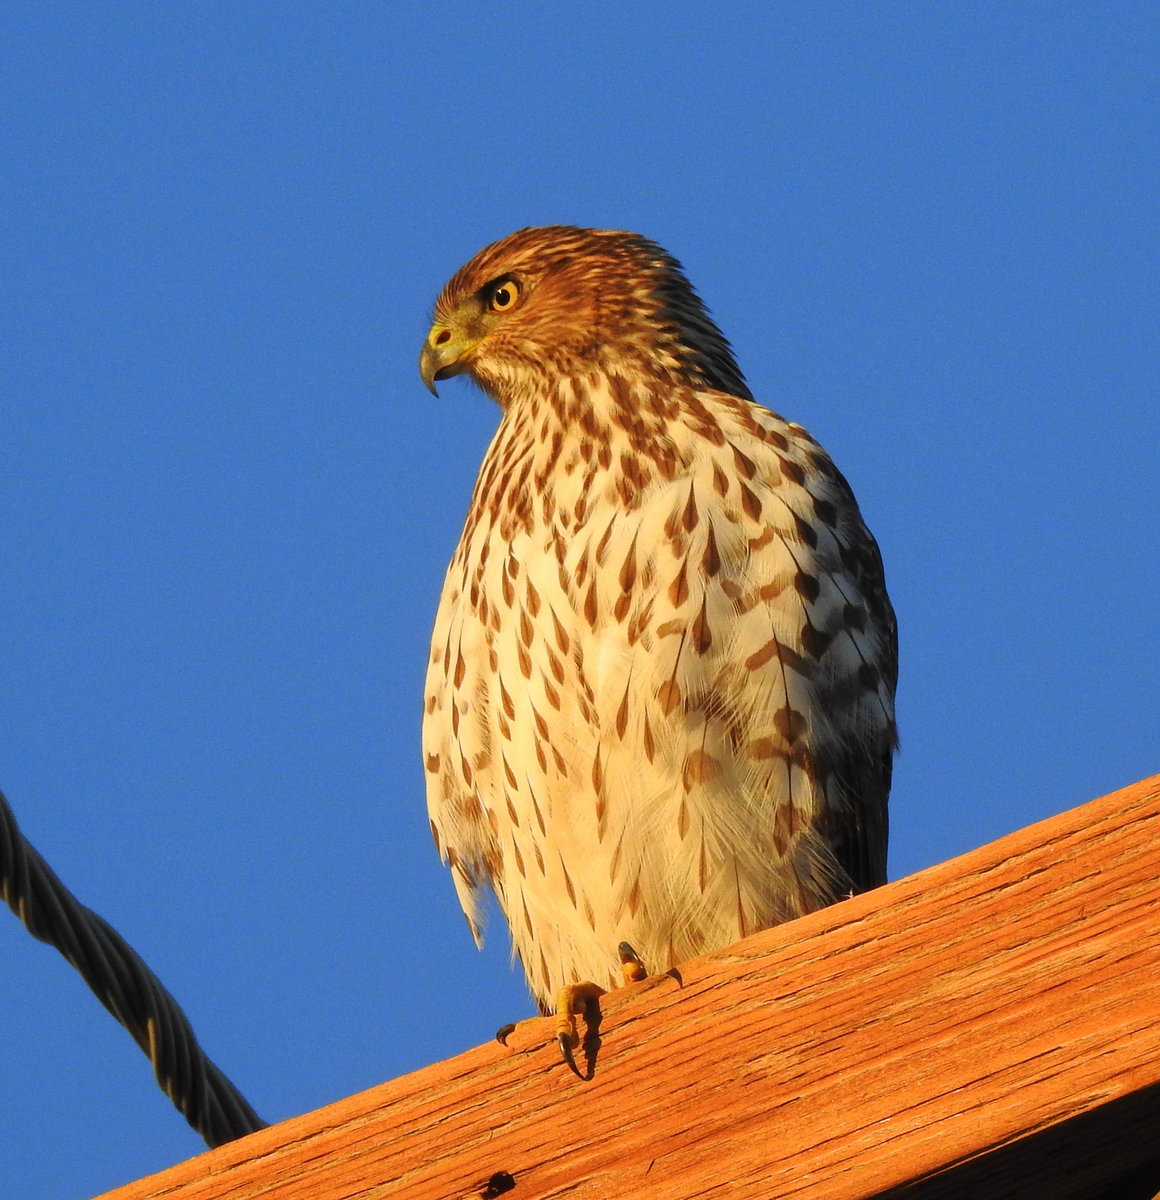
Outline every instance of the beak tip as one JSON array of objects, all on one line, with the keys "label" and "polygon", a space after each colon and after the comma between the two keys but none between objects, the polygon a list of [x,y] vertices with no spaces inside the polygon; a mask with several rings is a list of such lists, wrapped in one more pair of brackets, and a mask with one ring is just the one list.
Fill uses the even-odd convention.
[{"label": "beak tip", "polygon": [[437,395],[435,380],[439,367],[439,363],[430,346],[425,344],[419,360],[419,374],[425,386],[433,395]]},{"label": "beak tip", "polygon": [[[427,389],[434,395],[438,395],[436,383],[453,375],[461,374],[468,370],[467,360],[476,343],[470,340],[447,340],[439,345],[433,344],[430,334],[419,356],[419,373]],[[445,332],[440,329],[440,336]]]}]

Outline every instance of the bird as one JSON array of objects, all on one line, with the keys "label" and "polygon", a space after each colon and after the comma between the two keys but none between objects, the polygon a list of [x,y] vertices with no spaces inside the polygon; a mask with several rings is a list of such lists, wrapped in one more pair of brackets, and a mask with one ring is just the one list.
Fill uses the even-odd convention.
[{"label": "bird", "polygon": [[641,234],[560,225],[522,229],[480,250],[441,289],[419,361],[428,390],[454,375],[466,376],[500,407],[499,424],[483,460],[435,616],[425,688],[422,743],[430,827],[477,945],[482,945],[489,890],[507,919],[514,951],[541,1012],[578,1010],[571,989],[590,986],[597,995],[629,978],[658,972],[886,882],[887,810],[896,734],[897,629],[879,552],[845,477],[806,430],[755,401],[728,343],[677,260]]}]

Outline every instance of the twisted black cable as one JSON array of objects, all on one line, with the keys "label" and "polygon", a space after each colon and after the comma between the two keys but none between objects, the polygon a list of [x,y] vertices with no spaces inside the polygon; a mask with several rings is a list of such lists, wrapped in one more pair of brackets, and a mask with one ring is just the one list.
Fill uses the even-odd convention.
[{"label": "twisted black cable", "polygon": [[102,1004],[126,1029],[151,1060],[158,1085],[211,1148],[267,1126],[228,1079],[205,1054],[181,1008],[145,963],[109,924],[74,897],[20,831],[5,797],[0,791],[0,889],[6,902],[33,936],[54,946],[80,973]]}]

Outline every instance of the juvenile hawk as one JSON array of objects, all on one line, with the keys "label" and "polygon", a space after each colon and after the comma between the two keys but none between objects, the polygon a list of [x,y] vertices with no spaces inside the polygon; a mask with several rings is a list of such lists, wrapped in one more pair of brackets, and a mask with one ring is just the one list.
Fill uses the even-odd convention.
[{"label": "juvenile hawk", "polygon": [[631,233],[550,226],[522,230],[486,248],[453,276],[440,295],[420,363],[425,383],[465,373],[499,404],[503,415],[481,469],[436,617],[427,679],[423,736],[431,827],[477,942],[482,938],[481,892],[490,886],[505,913],[532,991],[546,1012],[561,987],[583,980],[614,985],[618,943],[628,941],[654,972],[884,882],[897,662],[895,618],[885,590],[880,554],[844,477],[806,431],[754,402],[728,344],[675,260],[654,243]]}]

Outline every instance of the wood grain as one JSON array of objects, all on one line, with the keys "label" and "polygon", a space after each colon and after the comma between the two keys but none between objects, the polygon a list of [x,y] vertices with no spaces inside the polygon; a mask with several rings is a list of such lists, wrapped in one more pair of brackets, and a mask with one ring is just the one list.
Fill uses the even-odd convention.
[{"label": "wood grain", "polygon": [[1160,1190],[1160,775],[1003,838],[973,852],[685,965],[682,986],[669,979],[651,980],[606,998],[595,1078],[586,1084],[565,1072],[544,1019],[521,1025],[507,1049],[492,1043],[243,1139],[105,1195],[102,1200],[369,1200],[383,1197],[446,1200],[481,1196],[495,1171],[512,1175],[511,1200],[635,1198],[641,1200],[897,1197],[918,1200],[952,1197],[1147,1197]]}]

